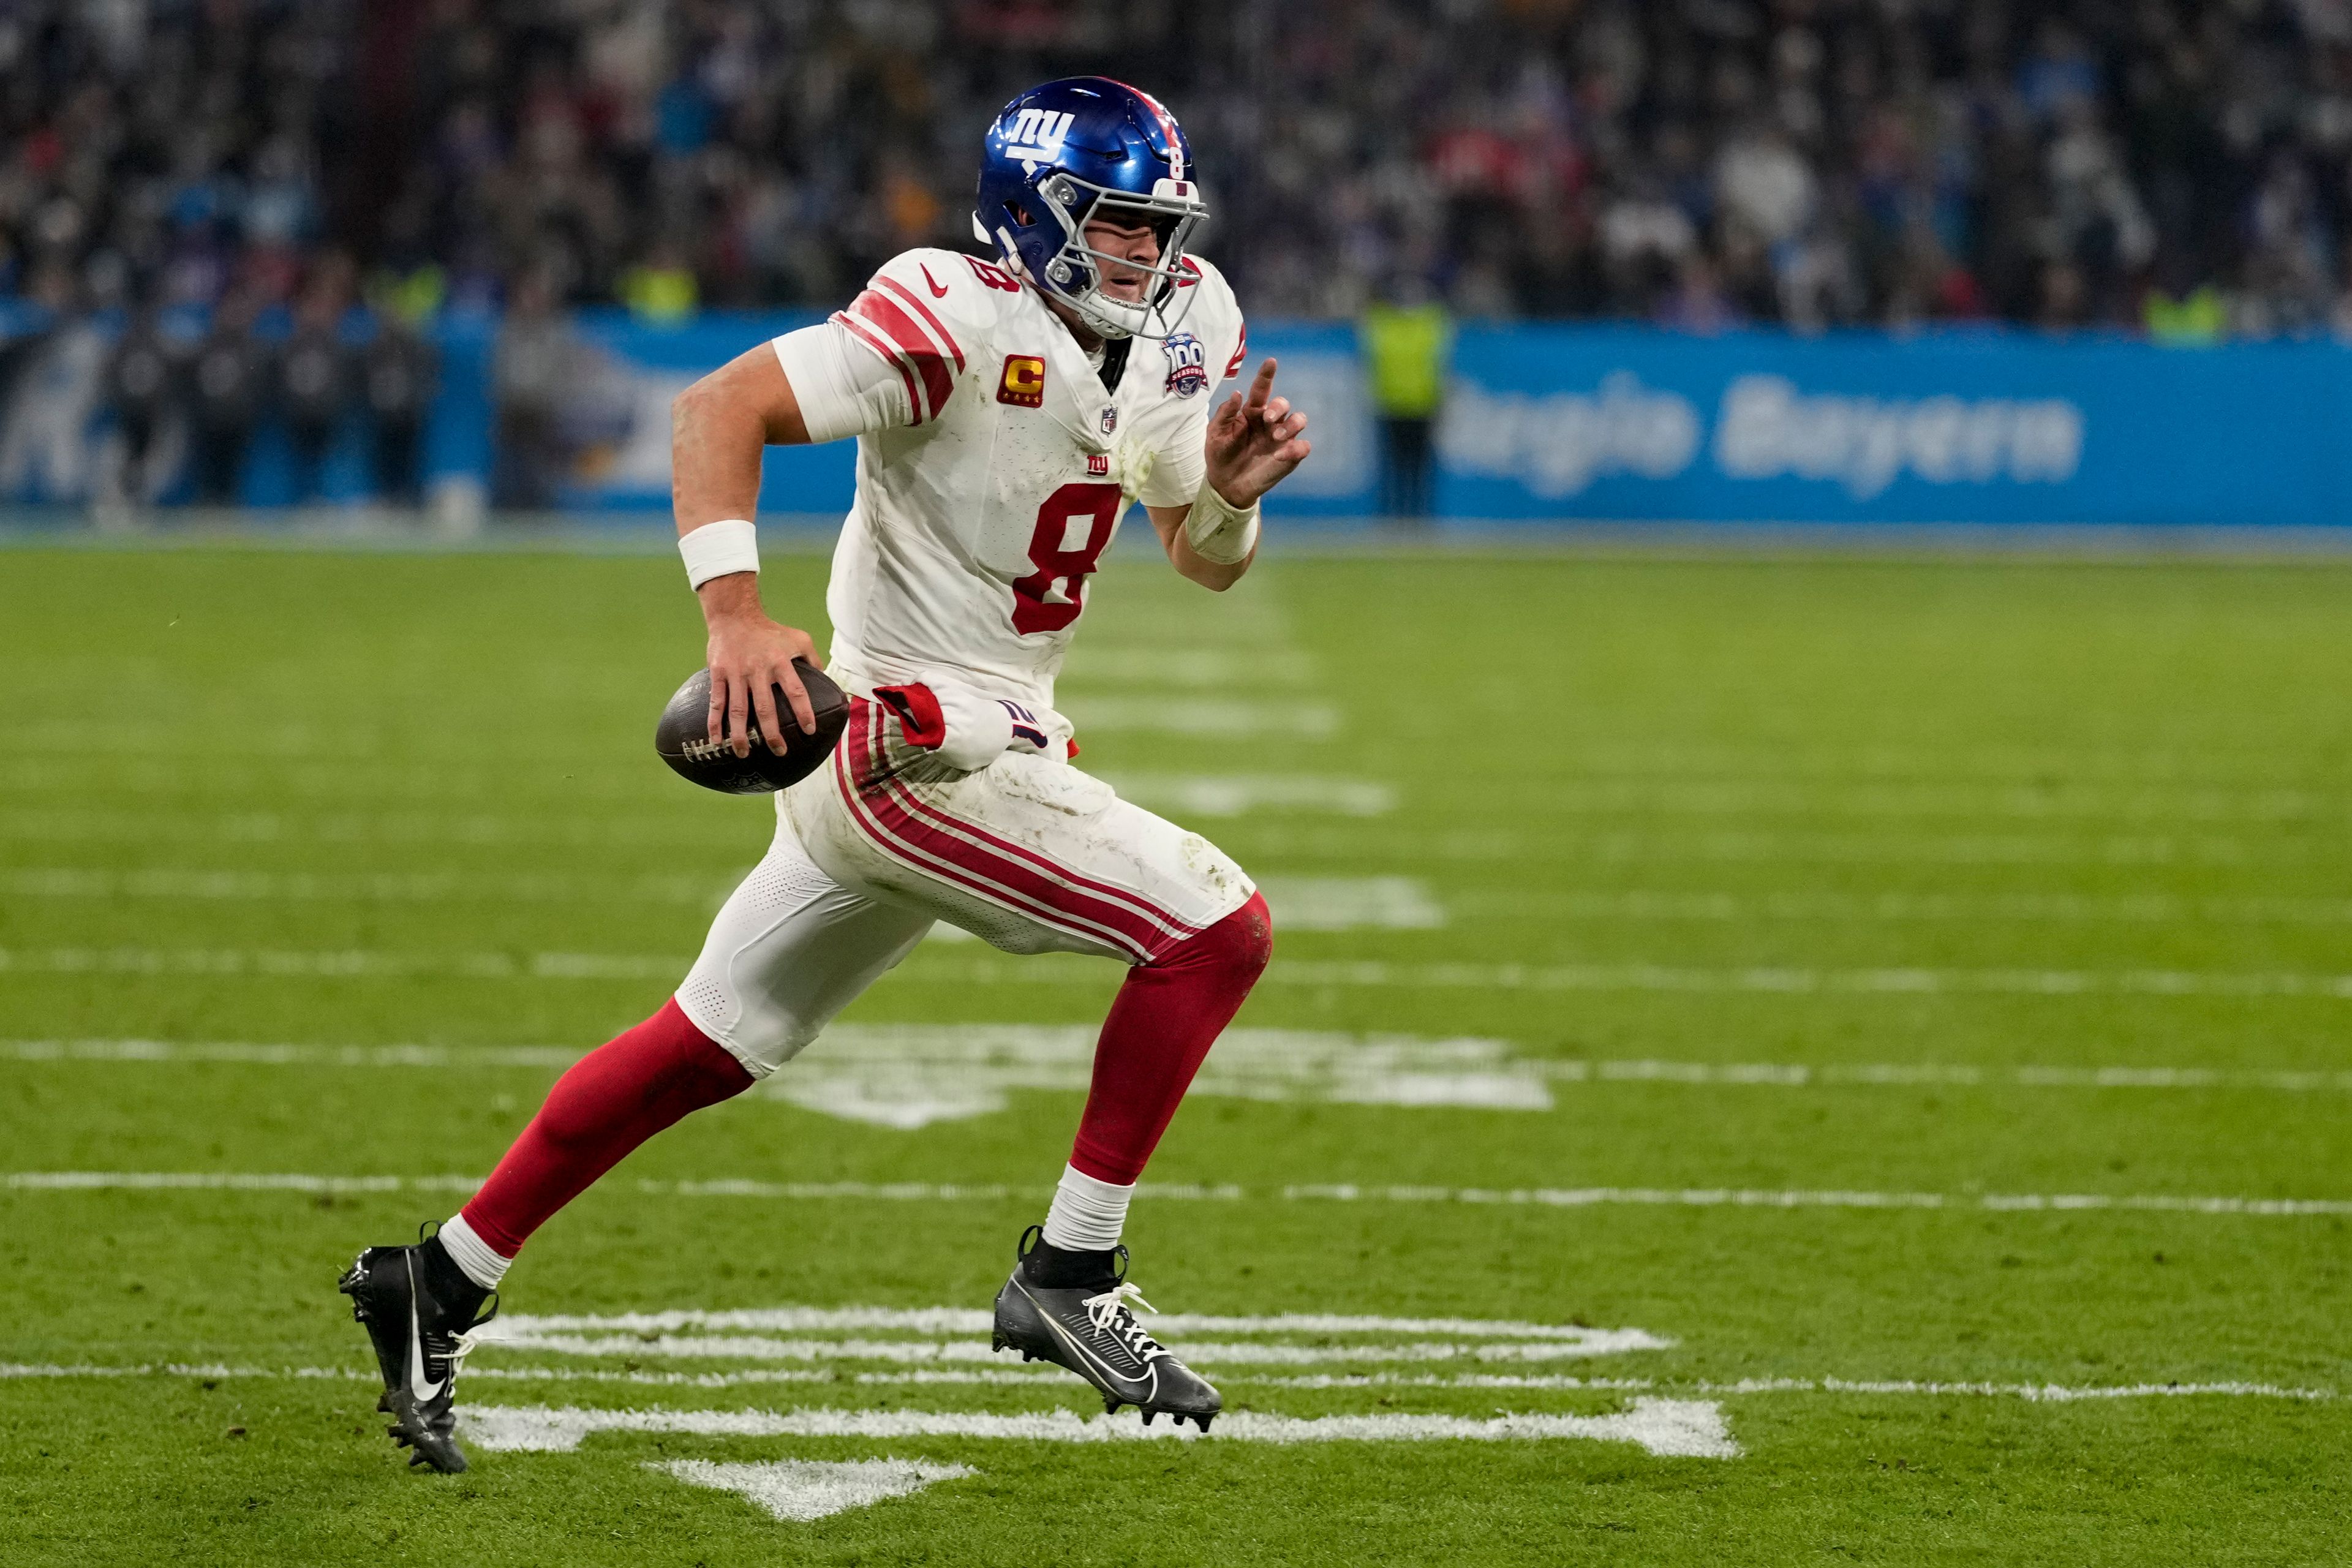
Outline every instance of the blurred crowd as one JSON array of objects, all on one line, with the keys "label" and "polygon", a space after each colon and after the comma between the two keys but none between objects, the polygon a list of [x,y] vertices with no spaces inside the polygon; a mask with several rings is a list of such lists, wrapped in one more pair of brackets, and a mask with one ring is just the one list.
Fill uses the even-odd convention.
[{"label": "blurred crowd", "polygon": [[293,309],[321,273],[364,281],[379,307],[406,317],[498,304],[530,279],[561,301],[616,301],[659,320],[710,304],[831,302],[904,246],[966,243],[974,145],[990,112],[1025,82],[1095,69],[1153,87],[1189,125],[1219,216],[1202,248],[1226,264],[1256,311],[1348,316],[1379,295],[1442,298],[1462,315],[1635,317],[1702,330],[1751,321],[1814,326],[1976,318],[2125,327],[2188,339],[2320,331],[2342,323],[2352,114],[2352,4],[2326,0],[1299,0],[1280,7],[1208,0],[12,0],[0,13],[0,292],[37,300]]}]

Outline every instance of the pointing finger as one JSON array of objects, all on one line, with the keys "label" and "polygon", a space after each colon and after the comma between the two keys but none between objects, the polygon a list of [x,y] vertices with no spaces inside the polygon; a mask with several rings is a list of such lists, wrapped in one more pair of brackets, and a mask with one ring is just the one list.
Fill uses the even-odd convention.
[{"label": "pointing finger", "polygon": [[1276,372],[1276,362],[1271,357],[1261,364],[1251,384],[1245,413],[1254,414],[1265,406],[1271,392]]}]

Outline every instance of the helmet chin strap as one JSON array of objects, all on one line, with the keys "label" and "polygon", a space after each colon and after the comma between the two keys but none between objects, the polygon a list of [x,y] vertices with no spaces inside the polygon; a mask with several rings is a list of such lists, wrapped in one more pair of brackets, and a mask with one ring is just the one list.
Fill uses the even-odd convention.
[{"label": "helmet chin strap", "polygon": [[[971,235],[985,245],[995,245],[1000,264],[1055,303],[1069,310],[1088,331],[1107,341],[1121,339],[1167,339],[1185,314],[1181,310],[1170,319],[1166,300],[1141,298],[1130,304],[1102,293],[1101,265],[1090,253],[1080,264],[1094,276],[1094,286],[1084,294],[1074,294],[1031,273],[1010,228],[999,228],[992,236],[975,211],[971,216]],[[1062,249],[1090,249],[1082,240],[1083,226],[1074,226],[1055,209],[1068,236]],[[1123,310],[1106,310],[1106,306],[1125,306]],[[1160,331],[1150,331],[1156,319]]]},{"label": "helmet chin strap", "polygon": [[[1071,313],[1088,331],[1108,342],[1122,342],[1144,334],[1136,326],[1112,319],[1107,320],[1097,311],[1088,308],[1089,302],[1043,283],[1033,275],[1022,258],[1009,231],[1001,229],[996,236],[991,237],[976,214],[972,225],[976,238],[996,244],[1003,268],[1037,289],[1048,303]],[[1148,318],[1158,309],[1148,302],[1139,302],[1138,311]],[[1100,298],[1099,287],[1089,292],[1093,298]]]}]

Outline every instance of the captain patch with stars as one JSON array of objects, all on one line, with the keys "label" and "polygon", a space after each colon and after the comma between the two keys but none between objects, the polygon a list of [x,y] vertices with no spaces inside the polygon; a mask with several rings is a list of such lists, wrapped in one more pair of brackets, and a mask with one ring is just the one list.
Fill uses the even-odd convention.
[{"label": "captain patch with stars", "polygon": [[1205,351],[1199,338],[1190,331],[1180,331],[1163,340],[1162,346],[1170,363],[1165,389],[1178,397],[1190,397],[1204,389],[1208,384],[1204,365]]}]

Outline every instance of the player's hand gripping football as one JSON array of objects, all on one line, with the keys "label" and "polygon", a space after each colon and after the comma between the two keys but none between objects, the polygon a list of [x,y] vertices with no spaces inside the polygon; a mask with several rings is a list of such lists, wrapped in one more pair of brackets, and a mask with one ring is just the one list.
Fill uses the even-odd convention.
[{"label": "player's hand gripping football", "polygon": [[821,669],[824,663],[807,632],[772,620],[759,604],[755,574],[741,573],[712,579],[700,589],[709,629],[706,661],[711,676],[708,736],[713,742],[727,739],[737,757],[747,757],[751,750],[747,714],[756,712],[761,732],[773,752],[784,753],[782,721],[775,703],[776,689],[782,689],[793,720],[804,733],[816,733],[814,712],[793,662],[797,658]]},{"label": "player's hand gripping football", "polygon": [[1210,420],[1205,447],[1207,479],[1221,497],[1236,509],[1247,509],[1290,473],[1310,454],[1310,444],[1300,437],[1307,423],[1307,416],[1295,410],[1287,398],[1272,395],[1277,363],[1270,358],[1262,363],[1245,395],[1234,393]]}]

